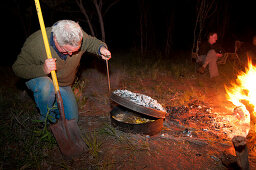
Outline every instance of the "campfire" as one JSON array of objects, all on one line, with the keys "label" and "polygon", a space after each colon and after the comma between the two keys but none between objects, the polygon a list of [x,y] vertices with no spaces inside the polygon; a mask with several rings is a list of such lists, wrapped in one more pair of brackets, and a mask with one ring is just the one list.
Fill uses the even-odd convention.
[{"label": "campfire", "polygon": [[[169,114],[169,117],[172,123],[186,128],[182,134],[193,139],[198,139],[203,138],[211,141],[223,143],[227,140],[227,144],[232,141],[235,150],[237,166],[241,169],[249,169],[248,152],[249,150],[253,150],[255,144],[254,142],[256,138],[254,137],[256,129],[256,120],[255,122],[256,112],[256,66],[253,66],[252,61],[248,60],[248,66],[243,73],[242,70],[237,76],[236,81],[228,86],[225,86],[226,92],[226,99],[232,103],[232,106],[226,105],[225,108],[229,111],[224,111],[216,110],[207,103],[195,99],[191,99],[187,106],[175,107],[171,106],[167,106],[166,109]],[[250,148],[248,150],[247,144]]]},{"label": "campfire", "polygon": [[[237,76],[236,82],[232,83],[230,87],[225,86],[227,94],[227,99],[233,103],[236,107],[234,110],[238,121],[234,123],[237,123],[236,136],[233,137],[232,141],[234,145],[236,152],[237,158],[237,162],[238,166],[242,169],[249,169],[248,153],[247,142],[246,138],[250,130],[254,135],[256,131],[256,120],[255,118],[256,114],[255,110],[256,102],[256,89],[255,85],[256,81],[256,66],[253,65],[251,60],[249,58],[248,62],[248,66],[245,71],[241,71]],[[237,108],[240,111],[236,111]]]},{"label": "campfire", "polygon": [[[238,124],[250,124],[251,122],[251,126],[247,129],[242,131],[240,135],[245,136],[248,134],[249,128],[255,132],[256,130],[255,125],[254,127],[255,121],[256,111],[255,113],[256,99],[256,88],[255,83],[256,85],[256,66],[253,65],[251,60],[248,60],[248,67],[244,70],[246,71],[241,71],[237,76],[236,82],[232,83],[230,87],[225,86],[225,87],[227,94],[227,99],[233,103],[236,107],[234,111],[239,121]],[[236,111],[236,109],[238,109],[241,111]]]}]

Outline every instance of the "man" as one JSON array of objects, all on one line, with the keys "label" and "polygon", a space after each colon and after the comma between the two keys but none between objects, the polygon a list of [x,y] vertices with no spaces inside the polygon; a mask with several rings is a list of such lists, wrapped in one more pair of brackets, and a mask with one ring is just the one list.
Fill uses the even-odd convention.
[{"label": "man", "polygon": [[41,116],[41,120],[45,120],[47,113],[50,107],[49,116],[50,122],[55,123],[59,116],[53,83],[50,74],[51,71],[56,70],[61,96],[62,96],[65,114],[66,119],[70,120],[73,119],[78,120],[78,108],[76,100],[71,87],[75,77],[80,61],[81,57],[85,51],[96,54],[102,57],[102,59],[107,60],[111,58],[111,54],[105,43],[89,35],[82,30],[78,23],[70,20],[61,20],[56,23],[50,28],[46,29],[52,55],[52,59],[47,59],[46,51],[44,46],[42,34],[40,30],[29,36],[25,42],[12,68],[16,75],[27,80],[26,85],[33,93],[36,104],[40,111]]},{"label": "man", "polygon": [[217,61],[219,57],[222,57],[222,54],[220,49],[216,43],[218,36],[216,32],[211,32],[213,33],[209,33],[208,37],[208,41],[201,44],[201,47],[199,48],[198,55],[199,57],[198,62],[202,62],[204,64],[198,70],[199,73],[204,73],[207,66],[208,64],[209,66],[210,79],[211,78],[213,78],[219,76]]}]

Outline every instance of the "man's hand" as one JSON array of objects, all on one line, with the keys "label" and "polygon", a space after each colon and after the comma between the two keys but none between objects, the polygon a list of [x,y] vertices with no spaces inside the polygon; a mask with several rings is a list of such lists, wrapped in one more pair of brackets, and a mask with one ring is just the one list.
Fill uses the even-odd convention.
[{"label": "man's hand", "polygon": [[100,51],[102,59],[107,60],[109,60],[111,57],[111,52],[103,46],[100,48]]},{"label": "man's hand", "polygon": [[46,59],[43,67],[45,73],[48,74],[52,71],[55,70],[56,70],[56,58],[49,58],[51,59]]}]

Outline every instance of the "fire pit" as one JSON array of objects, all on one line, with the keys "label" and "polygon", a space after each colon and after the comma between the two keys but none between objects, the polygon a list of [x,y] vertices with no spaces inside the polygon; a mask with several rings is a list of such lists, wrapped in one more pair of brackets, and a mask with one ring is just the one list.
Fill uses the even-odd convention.
[{"label": "fire pit", "polygon": [[114,127],[118,127],[121,130],[126,132],[141,133],[141,134],[154,135],[158,133],[162,130],[163,126],[163,121],[166,115],[165,109],[155,100],[148,96],[142,94],[136,93],[131,92],[127,90],[117,90],[112,93],[110,98],[119,105],[114,108],[110,113],[111,117],[111,122]]}]

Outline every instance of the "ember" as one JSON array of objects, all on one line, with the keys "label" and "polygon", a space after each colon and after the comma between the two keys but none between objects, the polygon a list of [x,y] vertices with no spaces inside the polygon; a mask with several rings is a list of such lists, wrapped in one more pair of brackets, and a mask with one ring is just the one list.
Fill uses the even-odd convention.
[{"label": "ember", "polygon": [[[184,125],[189,124],[193,124],[195,123],[199,125],[200,124],[203,129],[210,129],[209,124],[214,124],[214,119],[215,121],[214,115],[211,114],[211,107],[207,106],[204,102],[197,100],[192,100],[188,105],[188,106],[173,107],[169,106],[166,107],[167,112],[170,113],[169,118],[173,120],[180,121],[180,123]],[[220,125],[216,126],[219,127],[219,126]]]},{"label": "ember", "polygon": [[[187,106],[183,106],[177,107],[167,106],[166,109],[169,114],[169,117],[171,121],[183,126],[193,128],[198,134],[198,132],[202,132],[206,133],[207,132],[216,137],[221,136],[224,138],[228,138],[232,139],[234,136],[239,135],[247,134],[248,124],[243,122],[238,122],[240,121],[239,117],[235,117],[234,115],[227,115],[226,113],[214,112],[212,107],[202,101],[196,100],[191,100],[188,104]],[[241,115],[245,115],[241,112],[240,108],[236,108],[236,111]]]},{"label": "ember", "polygon": [[150,97],[143,94],[138,93],[134,93],[130,91],[126,90],[115,90],[113,93],[119,96],[127,99],[137,104],[142,106],[151,108],[156,109],[161,111],[166,112],[164,108],[163,109],[162,105],[157,102],[157,100],[155,100]]}]

